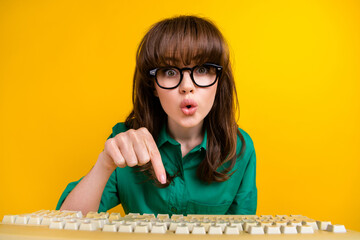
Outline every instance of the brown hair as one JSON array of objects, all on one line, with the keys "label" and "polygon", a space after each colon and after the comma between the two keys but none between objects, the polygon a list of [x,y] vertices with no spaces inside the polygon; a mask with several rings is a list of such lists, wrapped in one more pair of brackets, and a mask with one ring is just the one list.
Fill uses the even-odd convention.
[{"label": "brown hair", "polygon": [[[213,63],[223,66],[223,70],[217,86],[217,90],[213,106],[209,113],[205,118],[203,127],[207,130],[207,147],[206,156],[199,165],[197,171],[198,177],[207,183],[226,181],[231,176],[230,172],[236,161],[237,134],[242,142],[241,155],[245,148],[245,141],[238,128],[235,117],[235,112],[238,106],[235,84],[230,63],[228,47],[221,33],[211,21],[194,16],[179,16],[173,18],[165,19],[153,25],[141,41],[137,50],[136,65],[133,82],[133,109],[127,118],[125,123],[127,127],[137,129],[141,127],[146,127],[156,140],[163,125],[167,123],[167,116],[162,108],[159,100],[154,94],[154,79],[149,75],[149,71],[157,67],[181,62],[185,65],[189,65],[193,61],[199,64],[207,62]],[[160,186],[167,187],[175,176],[170,176],[167,172],[167,184],[161,186],[157,181],[151,162],[139,168]],[[226,162],[230,162],[230,166],[220,171],[216,170]]]}]

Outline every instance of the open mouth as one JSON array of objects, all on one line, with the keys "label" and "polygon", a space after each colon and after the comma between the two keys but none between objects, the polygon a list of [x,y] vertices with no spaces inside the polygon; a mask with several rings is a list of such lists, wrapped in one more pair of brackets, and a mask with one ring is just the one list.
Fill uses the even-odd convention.
[{"label": "open mouth", "polygon": [[185,99],[181,102],[180,107],[182,111],[185,115],[193,115],[197,110],[198,105],[196,101],[192,99]]}]

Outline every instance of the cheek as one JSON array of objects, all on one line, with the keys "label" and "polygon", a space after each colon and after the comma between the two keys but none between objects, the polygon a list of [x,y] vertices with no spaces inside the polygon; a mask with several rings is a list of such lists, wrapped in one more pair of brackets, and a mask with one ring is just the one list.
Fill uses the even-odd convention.
[{"label": "cheek", "polygon": [[166,113],[174,107],[175,102],[173,96],[172,98],[171,90],[156,89],[156,96],[158,97],[162,107]]},{"label": "cheek", "polygon": [[209,91],[205,92],[206,96],[204,96],[207,101],[205,101],[205,104],[207,104],[209,109],[211,109],[213,105],[217,90],[217,84],[211,87],[212,88],[206,89]]}]

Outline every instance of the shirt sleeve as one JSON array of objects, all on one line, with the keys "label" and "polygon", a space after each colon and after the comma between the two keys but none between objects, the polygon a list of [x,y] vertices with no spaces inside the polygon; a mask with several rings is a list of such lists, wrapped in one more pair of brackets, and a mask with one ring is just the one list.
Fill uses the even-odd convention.
[{"label": "shirt sleeve", "polygon": [[[101,199],[99,207],[98,212],[105,212],[121,203],[120,199],[118,195],[116,169],[111,175],[104,189]],[[69,183],[62,194],[60,198],[56,207],[56,210],[59,210],[68,195],[76,186],[81,180],[82,178],[80,180],[73,182]]]},{"label": "shirt sleeve", "polygon": [[[108,180],[103,192],[102,195],[99,207],[98,212],[104,212],[116,206],[121,203],[117,181],[117,171],[115,168],[115,170],[111,175]],[[73,182],[69,183],[62,194],[57,204],[56,209],[57,210],[59,210],[68,195],[76,186],[82,179],[82,177],[80,180]],[[126,128],[123,123],[118,123],[113,127],[113,131],[108,138],[108,139],[113,137],[120,132],[126,131]]]},{"label": "shirt sleeve", "polygon": [[59,210],[61,207],[63,203],[68,195],[78,183],[79,182],[80,182],[82,178],[80,180],[73,182],[69,183],[63,192],[57,204],[56,209],[57,210]]},{"label": "shirt sleeve", "polygon": [[229,209],[227,213],[228,214],[245,215],[255,215],[257,207],[257,198],[256,175],[256,156],[254,148],[251,154],[250,153],[250,158],[246,167],[241,183],[234,200]]}]

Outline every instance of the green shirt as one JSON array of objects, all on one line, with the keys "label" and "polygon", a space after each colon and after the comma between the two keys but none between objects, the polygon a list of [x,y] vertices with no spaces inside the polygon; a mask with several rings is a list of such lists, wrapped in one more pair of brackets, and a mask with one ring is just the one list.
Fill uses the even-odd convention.
[{"label": "green shirt", "polygon": [[[230,172],[236,171],[226,182],[214,182],[209,184],[200,180],[196,174],[197,167],[204,158],[207,146],[207,135],[205,130],[204,138],[201,144],[192,149],[186,156],[182,157],[181,146],[179,143],[169,136],[164,125],[157,140],[157,144],[165,169],[170,175],[174,175],[179,169],[179,174],[174,178],[172,183],[167,188],[159,188],[153,185],[152,181],[144,181],[148,178],[134,168],[129,167],[121,168],[118,167],[111,175],[104,189],[98,211],[103,213],[121,203],[126,214],[130,212],[136,213],[191,214],[256,214],[257,202],[256,173],[256,157],[253,143],[249,135],[241,129],[239,129],[245,140],[246,148],[242,157],[238,158],[234,167]],[[61,196],[56,208],[59,209],[67,196],[81,179],[78,181],[69,183]],[[123,123],[118,123],[113,127],[113,131],[109,138],[116,136],[118,133],[128,131]],[[237,141],[237,153],[240,152],[242,144],[239,135]]]}]

